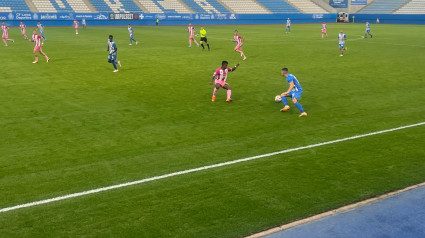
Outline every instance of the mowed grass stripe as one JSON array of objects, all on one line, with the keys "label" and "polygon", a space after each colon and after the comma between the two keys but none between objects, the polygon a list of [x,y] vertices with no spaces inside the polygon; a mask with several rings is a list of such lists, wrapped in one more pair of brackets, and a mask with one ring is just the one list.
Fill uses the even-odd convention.
[{"label": "mowed grass stripe", "polygon": [[319,143],[285,150],[264,154],[241,159],[196,168],[167,174],[130,182],[100,188],[86,191],[53,198],[9,207],[4,208],[0,209],[0,213],[6,212],[23,208],[41,205],[62,200],[78,197],[101,192],[125,187],[163,179],[180,175],[211,169],[258,159],[291,152],[296,151],[342,142],[366,137],[395,131],[425,125],[425,122],[421,122],[414,124],[408,125],[390,129],[378,131],[360,135]]}]

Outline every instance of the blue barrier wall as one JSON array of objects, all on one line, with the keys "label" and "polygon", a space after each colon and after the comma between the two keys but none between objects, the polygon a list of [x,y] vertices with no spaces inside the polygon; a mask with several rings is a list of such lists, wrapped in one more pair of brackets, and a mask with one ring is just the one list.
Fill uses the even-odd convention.
[{"label": "blue barrier wall", "polygon": [[[324,21],[329,22],[335,22],[338,14],[143,14],[88,13],[83,14],[77,13],[0,13],[0,21],[4,21],[10,26],[18,26],[21,20],[28,26],[35,26],[37,21],[41,21],[44,26],[72,26],[73,19],[81,20],[85,18],[88,26],[127,25],[125,24],[140,25],[155,25],[156,18],[160,20],[160,25],[186,25],[190,23],[197,25],[215,25],[260,24],[286,24],[286,19],[289,17],[294,24],[301,23],[319,23]],[[402,24],[425,24],[425,15],[410,15],[388,14],[351,14],[350,19],[355,16],[355,22],[359,23],[368,21],[372,22],[376,22],[376,18],[379,18],[381,23]]]},{"label": "blue barrier wall", "polygon": [[355,18],[355,22],[358,23],[362,23],[368,21],[372,23],[375,23],[377,18],[379,18],[380,22],[380,23],[389,24],[425,24],[425,15],[416,15],[408,14],[410,15],[394,14],[354,14],[350,15],[350,20],[352,20],[353,15]]},{"label": "blue barrier wall", "polygon": [[330,22],[334,22],[336,18],[336,14],[143,14],[124,14],[102,13],[91,14],[65,13],[0,13],[0,21],[5,21],[10,26],[18,26],[21,20],[28,26],[35,26],[37,21],[41,21],[44,26],[71,26],[73,19],[81,20],[84,16],[88,26],[123,25],[129,24],[136,25],[154,25],[157,17],[161,25],[186,25],[190,23],[198,25],[243,24],[286,24],[286,20],[289,16],[294,24],[301,23],[317,23],[325,21]]}]

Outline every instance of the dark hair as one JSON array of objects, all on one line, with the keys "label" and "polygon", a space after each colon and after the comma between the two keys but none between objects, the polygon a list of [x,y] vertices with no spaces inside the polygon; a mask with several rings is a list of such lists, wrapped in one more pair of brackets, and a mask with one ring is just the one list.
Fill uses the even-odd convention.
[{"label": "dark hair", "polygon": [[283,69],[282,67],[282,71],[284,71],[288,72],[288,68],[284,67]]},{"label": "dark hair", "polygon": [[238,32],[238,30],[233,31],[236,32]]},{"label": "dark hair", "polygon": [[113,38],[113,35],[109,35],[109,38]]},{"label": "dark hair", "polygon": [[229,63],[226,61],[222,61],[222,65],[227,64]]}]

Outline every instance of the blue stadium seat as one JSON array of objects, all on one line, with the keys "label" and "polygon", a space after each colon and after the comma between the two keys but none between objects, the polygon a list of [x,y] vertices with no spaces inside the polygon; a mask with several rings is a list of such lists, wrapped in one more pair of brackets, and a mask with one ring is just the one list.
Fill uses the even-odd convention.
[{"label": "blue stadium seat", "polygon": [[[215,13],[229,13],[231,12],[227,9],[216,0],[200,0],[196,2],[195,0],[182,0],[185,4],[191,8],[195,13],[210,13],[208,14]],[[216,10],[212,10],[211,8],[212,7]]]},{"label": "blue stadium seat", "polygon": [[[133,0],[89,0],[90,2],[97,11],[102,12],[126,13],[139,13],[143,12],[134,2]],[[111,6],[106,3],[110,3],[109,2],[113,3]]]},{"label": "blue stadium seat", "polygon": [[361,14],[390,14],[408,1],[409,0],[376,0],[369,5],[357,13]]},{"label": "blue stadium seat", "polygon": [[[30,10],[25,1],[26,0],[0,0],[0,8],[10,8],[12,12],[30,12]],[[4,10],[3,11],[4,13]]]},{"label": "blue stadium seat", "polygon": [[50,0],[50,1],[54,7],[57,11],[58,12],[73,12],[73,10],[66,0],[63,0],[62,3],[64,4],[65,8],[61,8],[56,1],[52,0]]},{"label": "blue stadium seat", "polygon": [[302,13],[297,9],[295,8],[284,0],[257,0],[258,4],[259,3],[268,9],[270,12],[275,13]]}]

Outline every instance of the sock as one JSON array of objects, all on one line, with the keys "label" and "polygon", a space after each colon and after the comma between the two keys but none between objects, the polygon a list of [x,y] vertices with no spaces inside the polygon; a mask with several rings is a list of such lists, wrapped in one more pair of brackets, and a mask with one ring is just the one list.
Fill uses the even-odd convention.
[{"label": "sock", "polygon": [[192,44],[192,41],[190,39],[189,41],[189,46],[193,45]]},{"label": "sock", "polygon": [[116,71],[117,69],[116,62],[114,62],[116,61],[112,62],[112,63],[114,67]]},{"label": "sock", "polygon": [[301,112],[302,114],[304,111],[304,110],[302,106],[299,102],[297,102],[294,104]]},{"label": "sock", "polygon": [[210,48],[209,44],[207,44],[208,48],[209,51],[210,49]]},{"label": "sock", "polygon": [[38,62],[38,56],[35,56],[35,62]]},{"label": "sock", "polygon": [[231,97],[231,90],[227,90],[227,99],[230,99]]},{"label": "sock", "polygon": [[216,96],[216,94],[218,90],[219,89],[215,88],[214,87],[213,96]]},{"label": "sock", "polygon": [[205,48],[203,44],[202,43],[201,45],[204,50]]},{"label": "sock", "polygon": [[367,38],[367,34],[365,34],[365,38]]},{"label": "sock", "polygon": [[132,39],[130,37],[130,44],[132,44]]},{"label": "sock", "polygon": [[285,106],[288,106],[288,102],[286,97],[282,96],[281,98],[283,103],[284,103]]},{"label": "sock", "polygon": [[42,36],[45,41],[48,40],[43,36]]}]

